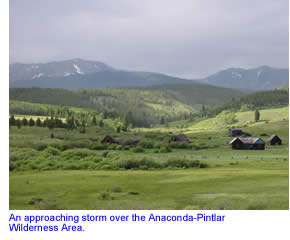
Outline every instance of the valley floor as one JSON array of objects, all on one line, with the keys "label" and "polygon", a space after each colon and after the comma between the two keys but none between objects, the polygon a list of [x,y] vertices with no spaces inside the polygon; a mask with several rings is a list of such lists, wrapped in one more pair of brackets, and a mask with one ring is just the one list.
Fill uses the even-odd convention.
[{"label": "valley floor", "polygon": [[228,143],[232,138],[228,137],[227,129],[212,131],[200,131],[187,134],[192,143],[183,149],[168,146],[168,139],[171,133],[161,132],[140,132],[118,133],[127,137],[141,135],[143,143],[137,147],[127,147],[115,144],[105,146],[99,143],[105,135],[117,133],[93,127],[87,129],[86,133],[81,133],[77,130],[55,129],[51,130],[41,127],[23,127],[19,129],[14,126],[10,128],[10,176],[9,180],[10,196],[9,209],[165,209],[263,209],[267,210],[284,209],[289,209],[289,120],[281,120],[244,127],[245,131],[266,141],[273,134],[278,134],[284,143],[280,146],[272,146],[266,145],[266,150],[262,151],[248,150],[230,150]]},{"label": "valley floor", "polygon": [[265,169],[263,160],[257,163],[256,168],[245,168],[237,166],[202,169],[179,170],[133,171],[88,171],[84,170],[70,171],[20,172],[10,174],[10,209],[127,209],[193,209],[247,209],[251,210],[268,209],[289,209],[289,188],[288,161],[279,161],[273,162],[274,169]]}]

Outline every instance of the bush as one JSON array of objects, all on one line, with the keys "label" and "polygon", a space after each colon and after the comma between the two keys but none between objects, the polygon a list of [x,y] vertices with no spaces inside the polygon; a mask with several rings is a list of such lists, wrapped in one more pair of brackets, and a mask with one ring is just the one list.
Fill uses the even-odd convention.
[{"label": "bush", "polygon": [[152,142],[144,141],[142,141],[137,144],[143,148],[151,149],[155,147],[154,146]]},{"label": "bush", "polygon": [[144,148],[140,147],[142,146],[138,146],[132,149],[132,151],[136,153],[140,153],[144,152]]},{"label": "bush", "polygon": [[125,144],[122,148],[125,150],[130,150],[130,146],[126,145]]},{"label": "bush", "polygon": [[114,198],[109,194],[111,193],[105,192],[104,192],[100,194],[99,199],[104,200],[111,200]]},{"label": "bush", "polygon": [[123,148],[123,146],[121,145],[117,145],[119,146],[116,146],[115,150],[122,150]]},{"label": "bush", "polygon": [[43,152],[42,152],[44,156],[47,156],[51,155],[55,156],[60,155],[60,151],[58,149],[51,147],[46,148]]},{"label": "bush", "polygon": [[181,149],[192,149],[192,145],[189,144],[185,142],[174,142],[170,144],[171,149],[172,148]]},{"label": "bush", "polygon": [[48,144],[44,143],[40,143],[40,144],[36,146],[36,150],[41,151],[42,151],[48,147]]},{"label": "bush", "polygon": [[94,155],[93,154],[92,152],[91,154],[89,150],[81,149],[70,149],[72,150],[67,150],[63,152],[62,151],[61,157],[65,160],[79,160],[85,158],[90,155]]},{"label": "bush", "polygon": [[107,149],[110,150],[115,150],[118,146],[119,145],[112,144],[110,145],[109,145]]},{"label": "bush", "polygon": [[102,156],[106,158],[108,156],[109,152],[110,151],[104,151],[102,154]]},{"label": "bush", "polygon": [[112,192],[122,192],[122,190],[120,186],[114,186],[112,190]]},{"label": "bush", "polygon": [[69,145],[68,144],[58,143],[51,143],[49,146],[56,148],[61,151],[65,151],[65,150],[69,149]]},{"label": "bush", "polygon": [[87,140],[78,140],[76,141],[69,141],[65,143],[70,147],[68,148],[88,148],[89,145],[90,147],[91,141]]},{"label": "bush", "polygon": [[169,145],[165,145],[161,146],[161,147],[159,151],[161,153],[167,153],[172,151]]},{"label": "bush", "polygon": [[155,145],[154,143],[154,148],[160,149],[161,145],[162,144],[157,143]]},{"label": "bush", "polygon": [[96,150],[107,150],[108,149],[108,145],[104,144],[90,144],[89,147],[89,149]]}]

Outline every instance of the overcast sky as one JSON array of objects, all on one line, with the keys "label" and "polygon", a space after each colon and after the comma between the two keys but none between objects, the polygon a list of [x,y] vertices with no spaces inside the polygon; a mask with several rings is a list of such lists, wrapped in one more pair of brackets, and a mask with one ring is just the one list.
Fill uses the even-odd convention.
[{"label": "overcast sky", "polygon": [[269,65],[275,67],[288,67],[289,38],[288,40],[289,22],[288,17],[289,13],[288,0],[162,0],[149,0],[143,1],[129,0],[10,0],[10,62],[43,62],[79,58],[102,61],[116,68],[157,72],[191,78],[206,76],[220,70],[230,67],[240,67],[249,68],[264,65]]}]

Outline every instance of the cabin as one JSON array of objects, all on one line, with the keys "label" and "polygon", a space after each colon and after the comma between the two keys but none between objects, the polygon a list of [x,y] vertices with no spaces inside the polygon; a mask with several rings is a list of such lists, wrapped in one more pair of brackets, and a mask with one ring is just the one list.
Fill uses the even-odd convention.
[{"label": "cabin", "polygon": [[229,128],[229,136],[231,137],[235,137],[243,135],[245,133],[241,130],[243,129],[235,128]]},{"label": "cabin", "polygon": [[260,138],[247,138],[235,137],[230,143],[229,141],[230,148],[234,150],[238,149],[245,150],[265,150],[265,142]]},{"label": "cabin", "polygon": [[111,144],[118,144],[119,143],[115,137],[107,135],[108,136],[105,136],[103,140],[100,142],[103,144],[108,144],[106,143]]},{"label": "cabin", "polygon": [[275,135],[273,135],[268,139],[267,143],[270,145],[281,145],[282,143],[282,141],[279,136]]},{"label": "cabin", "polygon": [[187,137],[183,136],[173,136],[169,141],[169,143],[174,142],[182,142],[191,143],[191,142]]}]

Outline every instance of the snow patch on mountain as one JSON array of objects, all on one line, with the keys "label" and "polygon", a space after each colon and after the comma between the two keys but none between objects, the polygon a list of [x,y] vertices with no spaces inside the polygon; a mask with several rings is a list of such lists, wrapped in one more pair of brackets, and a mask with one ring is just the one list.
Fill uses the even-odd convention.
[{"label": "snow patch on mountain", "polygon": [[80,68],[75,64],[73,64],[73,67],[77,70],[75,71],[79,74],[83,74],[85,73],[81,72]]},{"label": "snow patch on mountain", "polygon": [[236,72],[232,72],[232,77],[235,78],[241,79],[242,78],[242,74]]},{"label": "snow patch on mountain", "polygon": [[33,75],[32,79],[39,78],[45,74],[42,73],[38,73],[40,74]]},{"label": "snow patch on mountain", "polygon": [[66,72],[65,71],[64,76],[68,76],[72,74],[67,72]]}]

